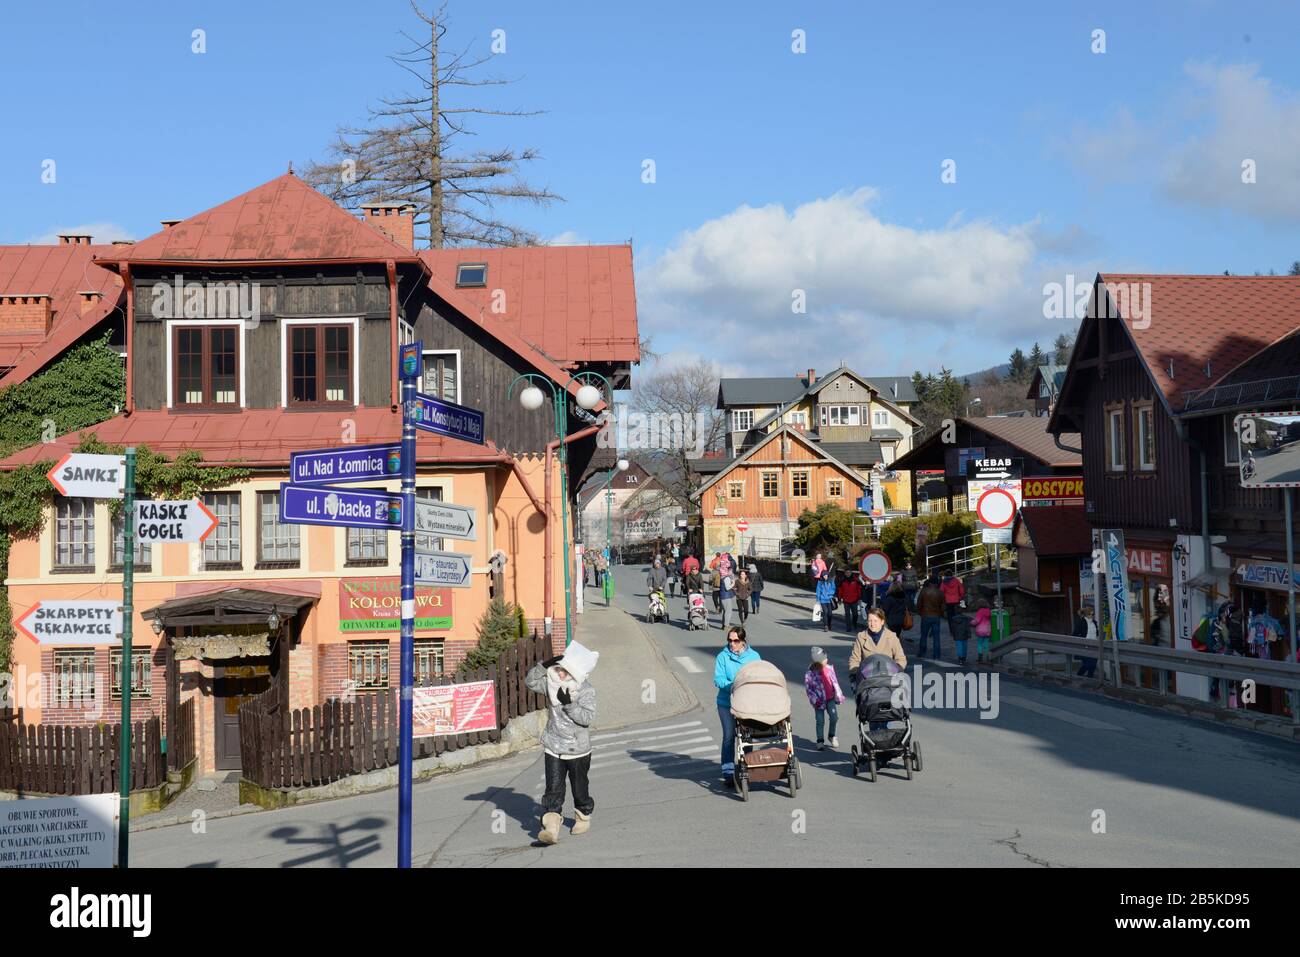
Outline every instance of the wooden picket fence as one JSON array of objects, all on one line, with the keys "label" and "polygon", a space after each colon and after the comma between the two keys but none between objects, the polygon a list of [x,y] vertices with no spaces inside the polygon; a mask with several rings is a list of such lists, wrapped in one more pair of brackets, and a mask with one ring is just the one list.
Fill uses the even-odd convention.
[{"label": "wooden picket fence", "polygon": [[[358,695],[354,701],[332,699],[311,708],[291,709],[281,706],[279,687],[274,687],[240,707],[240,734],[242,775],[246,780],[268,788],[292,788],[326,784],[347,776],[392,766],[398,760],[398,703],[396,690]],[[429,687],[488,680],[495,683],[496,728],[467,734],[418,738],[414,742],[414,757],[428,757],[476,744],[500,741],[500,730],[509,720],[545,706],[545,696],[527,690],[523,678],[532,666],[552,655],[550,641],[535,634],[518,642],[505,652],[494,667],[428,681]]]},{"label": "wooden picket fence", "polygon": [[[85,725],[71,726],[47,724],[28,725],[21,720],[21,711],[10,720],[0,720],[0,790],[51,795],[80,795],[119,791],[120,725]],[[131,790],[158,787],[165,778],[160,719],[156,716],[132,724]]]},{"label": "wooden picket fence", "polygon": [[176,728],[168,730],[167,741],[167,768],[171,771],[181,771],[196,759],[195,708],[195,699],[191,697],[179,705],[176,715]]}]

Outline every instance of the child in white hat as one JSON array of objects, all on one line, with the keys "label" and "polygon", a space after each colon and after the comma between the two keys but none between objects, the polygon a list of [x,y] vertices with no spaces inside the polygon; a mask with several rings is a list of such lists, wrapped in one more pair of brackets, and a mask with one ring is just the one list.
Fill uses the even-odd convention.
[{"label": "child in white hat", "polygon": [[543,809],[539,839],[544,844],[555,844],[558,840],[566,791],[566,777],[572,784],[576,819],[571,829],[571,834],[580,835],[589,831],[594,802],[590,795],[588,778],[591,760],[590,729],[596,717],[596,692],[588,679],[598,660],[599,654],[573,641],[563,654],[535,665],[525,677],[525,685],[535,692],[547,694],[548,703],[548,723],[540,739],[544,749],[546,788],[542,801]]}]

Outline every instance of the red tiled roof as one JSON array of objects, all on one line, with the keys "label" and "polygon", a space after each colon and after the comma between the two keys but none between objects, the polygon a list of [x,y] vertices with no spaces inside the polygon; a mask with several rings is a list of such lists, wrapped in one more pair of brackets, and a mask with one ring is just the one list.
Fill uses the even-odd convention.
[{"label": "red tiled roof", "polygon": [[[1102,274],[1098,281],[1109,284],[1129,283],[1150,284],[1150,316],[1144,317],[1136,329],[1133,321],[1124,323],[1152,376],[1174,411],[1181,409],[1183,393],[1212,386],[1262,350],[1300,329],[1300,277]],[[1210,377],[1205,375],[1204,366],[1210,362]],[[1168,374],[1172,359],[1174,376]]]},{"label": "red tiled roof", "polygon": [[97,260],[103,263],[181,261],[212,263],[230,262],[315,261],[415,261],[415,253],[392,241],[383,233],[349,213],[289,172],[245,193],[180,222],[130,246],[115,247]]},{"label": "red tiled roof", "polygon": [[[51,296],[52,320],[49,336],[33,333],[8,333],[0,326],[0,366],[28,366],[30,358],[39,354],[48,356],[37,368],[43,365],[96,324],[116,306],[122,295],[122,283],[118,276],[93,265],[91,257],[122,248],[108,245],[59,244],[55,245],[18,245],[0,246],[0,294],[43,294]],[[98,291],[104,295],[82,322],[80,291]],[[2,382],[7,385],[27,377],[15,369]],[[62,344],[52,350],[41,347],[56,336]]]},{"label": "red tiled roof", "polygon": [[[287,413],[280,409],[245,409],[237,414],[173,414],[166,410],[136,411],[58,438],[55,442],[32,445],[0,461],[0,470],[59,458],[77,447],[83,434],[93,434],[109,445],[143,445],[170,457],[193,447],[202,453],[204,464],[230,464],[287,469],[291,452],[347,445],[341,438],[344,419],[355,423],[355,435],[364,436],[366,443],[400,442],[401,416],[387,407],[361,407],[327,412]],[[417,455],[419,462],[444,462],[450,464],[492,464],[509,458],[490,441],[482,446],[421,431],[417,436]]]},{"label": "red tiled roof", "polygon": [[1090,554],[1092,529],[1086,520],[1083,506],[1041,506],[1023,507],[1019,512],[1018,521],[1024,524],[1034,545],[1035,552],[1040,557],[1064,557]]},{"label": "red tiled roof", "polygon": [[[638,361],[640,355],[631,246],[538,246],[497,249],[452,248],[420,250],[418,255],[444,288],[450,288],[479,307],[490,330],[505,324],[558,361]],[[456,289],[457,268],[462,263],[487,263],[487,286]]]}]

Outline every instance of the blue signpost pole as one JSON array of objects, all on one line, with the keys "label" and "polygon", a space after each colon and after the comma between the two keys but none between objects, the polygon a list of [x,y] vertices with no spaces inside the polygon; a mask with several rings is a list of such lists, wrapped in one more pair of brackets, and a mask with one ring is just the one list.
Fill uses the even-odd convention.
[{"label": "blue signpost pole", "polygon": [[399,763],[399,799],[398,868],[411,868],[412,818],[413,682],[414,660],[415,572],[415,540],[414,523],[416,467],[416,429],[411,415],[416,393],[415,377],[401,376],[402,417],[401,466],[402,529],[401,534],[401,577]]}]

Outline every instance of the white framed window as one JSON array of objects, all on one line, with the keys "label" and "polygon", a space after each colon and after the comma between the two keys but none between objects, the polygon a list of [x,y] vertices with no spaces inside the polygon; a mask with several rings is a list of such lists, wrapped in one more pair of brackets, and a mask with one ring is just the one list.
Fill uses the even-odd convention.
[{"label": "white framed window", "polygon": [[399,318],[398,322],[399,336],[399,345],[405,345],[415,342],[415,326],[405,320]]},{"label": "white framed window", "polygon": [[1124,403],[1118,403],[1105,407],[1104,413],[1106,425],[1106,470],[1111,473],[1121,473],[1126,471],[1126,437]]},{"label": "white framed window", "polygon": [[1154,407],[1151,401],[1133,404],[1136,464],[1139,471],[1154,471],[1156,467],[1156,455],[1154,421]]},{"label": "white framed window", "polygon": [[165,358],[167,407],[200,409],[225,406],[246,407],[246,364],[244,354],[243,319],[215,319],[210,320],[171,320],[165,322]]},{"label": "white framed window", "polygon": [[777,498],[780,496],[779,485],[779,471],[761,471],[761,497],[766,499]]},{"label": "white framed window", "polygon": [[872,414],[872,423],[873,427],[889,427],[889,414],[887,410],[874,410]]},{"label": "white framed window", "polygon": [[95,563],[95,500],[90,498],[67,498],[55,495],[54,568],[93,570]]},{"label": "white framed window", "polygon": [[791,498],[807,498],[810,494],[810,480],[811,472],[808,470],[791,470]]},{"label": "white framed window", "polygon": [[1233,414],[1227,414],[1223,418],[1224,464],[1230,466],[1240,466],[1238,435],[1235,427]]},{"label": "white framed window", "polygon": [[892,465],[896,457],[896,443],[890,442],[882,442],[880,445],[883,465]]},{"label": "white framed window", "polygon": [[860,424],[860,407],[856,405],[832,405],[822,407],[821,424],[831,426],[856,426]]},{"label": "white framed window", "polygon": [[744,480],[728,480],[727,485],[728,499],[735,500],[743,499],[745,494],[745,484]]},{"label": "white framed window", "polygon": [[257,496],[259,517],[258,532],[258,566],[297,566],[300,561],[300,525],[281,523],[279,519],[279,507],[280,491],[258,491]]},{"label": "white framed window", "polygon": [[240,492],[208,492],[203,494],[203,502],[218,520],[219,524],[203,542],[204,569],[223,567],[228,569],[241,567],[241,533]]},{"label": "white framed window", "polygon": [[94,704],[96,697],[95,664],[95,653],[93,648],[72,648],[68,649],[55,649],[53,657],[54,677],[54,702],[61,707],[80,707]]},{"label": "white framed window", "polygon": [[789,424],[802,427],[806,429],[808,425],[808,413],[805,411],[793,411],[788,413],[787,420]]},{"label": "white framed window", "polygon": [[[291,404],[308,406],[331,403],[360,405],[359,372],[362,360],[358,317],[347,318],[305,318],[285,319],[280,322],[280,354],[281,358],[280,389],[281,407],[288,408]],[[304,326],[319,328],[295,333],[295,328]],[[339,327],[351,327],[348,332]]]},{"label": "white framed window", "polygon": [[747,431],[753,427],[754,417],[754,413],[752,409],[744,409],[732,411],[732,431]]},{"label": "white framed window", "polygon": [[459,376],[461,365],[460,350],[425,350],[423,354],[424,372],[423,390],[425,394],[435,397],[447,402],[460,403],[460,384]]},{"label": "white framed window", "polygon": [[827,498],[842,498],[844,495],[844,483],[842,479],[827,479]]}]

